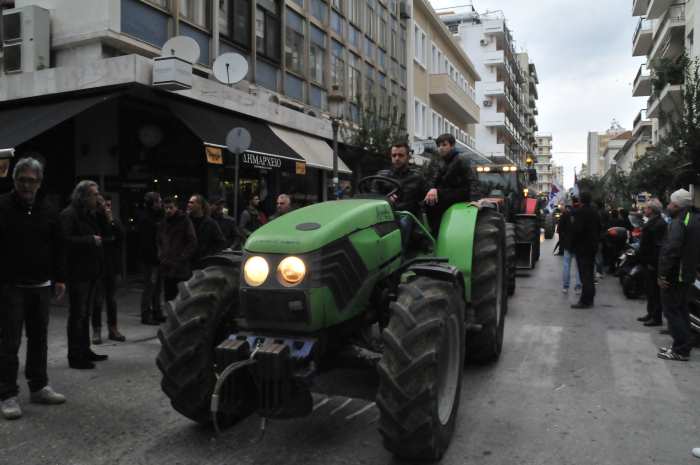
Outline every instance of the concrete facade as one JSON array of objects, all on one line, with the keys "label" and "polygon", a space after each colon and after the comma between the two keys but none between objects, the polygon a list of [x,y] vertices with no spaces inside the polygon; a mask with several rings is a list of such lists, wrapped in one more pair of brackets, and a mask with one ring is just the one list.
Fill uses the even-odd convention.
[{"label": "concrete facade", "polygon": [[535,136],[536,142],[535,151],[534,149],[535,163],[534,165],[537,172],[537,181],[535,185],[535,190],[539,193],[549,193],[551,190],[551,186],[555,181],[555,177],[554,166],[552,162],[552,153],[553,147],[551,134],[538,134]]}]

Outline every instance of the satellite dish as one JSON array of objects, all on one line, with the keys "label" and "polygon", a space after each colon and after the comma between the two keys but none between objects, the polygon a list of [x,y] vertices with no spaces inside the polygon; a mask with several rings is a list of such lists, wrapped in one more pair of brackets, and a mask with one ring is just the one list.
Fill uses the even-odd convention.
[{"label": "satellite dish", "polygon": [[215,61],[213,65],[213,73],[216,79],[224,84],[231,85],[241,81],[246,75],[248,71],[248,62],[244,57],[236,53],[226,53],[219,56]]},{"label": "satellite dish", "polygon": [[248,130],[242,127],[237,127],[228,132],[226,138],[226,144],[228,149],[234,154],[239,155],[245,151],[250,147],[251,141],[251,136]]},{"label": "satellite dish", "polygon": [[193,38],[185,36],[177,36],[168,40],[162,47],[162,56],[174,56],[190,63],[195,63],[198,59],[200,55],[200,48],[198,43]]}]

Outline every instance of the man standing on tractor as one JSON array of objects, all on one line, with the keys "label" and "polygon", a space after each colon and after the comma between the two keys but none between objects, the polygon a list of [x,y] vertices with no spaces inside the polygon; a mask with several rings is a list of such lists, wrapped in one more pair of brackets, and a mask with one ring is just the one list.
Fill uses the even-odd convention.
[{"label": "man standing on tractor", "polygon": [[[420,204],[424,197],[426,192],[425,181],[421,173],[409,165],[410,158],[409,147],[407,143],[403,142],[395,142],[390,149],[391,164],[391,168],[379,171],[377,175],[394,179],[401,184],[401,190],[388,198],[394,209],[400,211],[407,211],[411,213],[420,220],[422,213]],[[402,235],[402,244],[405,246],[410,238],[414,225],[411,217],[404,216],[398,219]]]},{"label": "man standing on tractor", "polygon": [[428,217],[432,231],[437,237],[440,224],[443,213],[452,205],[459,202],[469,202],[473,176],[468,159],[460,155],[455,148],[456,141],[453,135],[447,133],[439,136],[436,141],[441,159],[440,167],[436,175],[429,184],[430,188],[424,200],[428,208]]}]

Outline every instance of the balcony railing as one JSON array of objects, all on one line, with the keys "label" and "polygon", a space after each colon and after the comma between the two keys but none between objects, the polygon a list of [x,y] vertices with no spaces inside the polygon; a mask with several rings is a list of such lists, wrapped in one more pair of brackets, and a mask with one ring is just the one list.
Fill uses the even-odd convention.
[{"label": "balcony railing", "polygon": [[641,64],[637,74],[635,77],[633,85],[633,96],[649,96],[651,92],[651,74],[646,64]]},{"label": "balcony railing", "polygon": [[648,8],[649,0],[632,0],[633,5],[632,10],[632,15],[635,16],[641,16],[645,15]]},{"label": "balcony railing", "polygon": [[648,54],[650,47],[651,49],[653,31],[652,30],[652,21],[644,18],[640,18],[637,27],[633,36],[633,56],[642,56]]}]

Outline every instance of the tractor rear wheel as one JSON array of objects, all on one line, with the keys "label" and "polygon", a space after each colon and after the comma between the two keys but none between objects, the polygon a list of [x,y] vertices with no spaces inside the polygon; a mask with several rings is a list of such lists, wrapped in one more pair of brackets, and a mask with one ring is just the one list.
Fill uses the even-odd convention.
[{"label": "tractor rear wheel", "polygon": [[545,217],[544,228],[544,235],[545,239],[552,239],[554,235],[555,231],[555,220],[553,215],[549,214]]},{"label": "tractor rear wheel", "polygon": [[383,332],[384,352],[378,368],[380,382],[377,398],[377,404],[381,413],[379,427],[386,448],[402,459],[421,460],[439,460],[447,449],[453,433],[460,397],[464,351],[464,306],[461,287],[445,281],[424,277],[419,277],[400,287],[397,299],[391,304],[392,316],[387,327]]},{"label": "tractor rear wheel", "polygon": [[530,242],[532,245],[532,269],[534,266],[539,257],[540,241],[540,230],[537,217],[533,216],[520,216],[516,219],[515,226],[515,234],[517,242]]},{"label": "tractor rear wheel", "polygon": [[501,216],[494,211],[482,210],[479,214],[476,224],[472,266],[471,304],[475,312],[476,322],[482,325],[481,331],[469,334],[467,339],[466,356],[468,361],[476,363],[486,363],[495,361],[499,358],[502,348],[505,317],[507,310],[507,282],[505,240],[505,225]]},{"label": "tractor rear wheel", "polygon": [[[203,270],[197,270],[189,281],[180,283],[178,297],[166,305],[167,321],[157,333],[162,346],[156,362],[163,376],[161,386],[165,394],[170,398],[172,406],[183,415],[201,424],[211,424],[210,402],[216,379],[214,364],[214,349],[232,330],[232,319],[238,303],[239,268],[235,266],[210,266]],[[234,405],[223,405],[217,417],[218,424],[223,427],[231,425],[252,413],[255,405],[254,397],[250,400],[251,391],[248,378],[233,378],[236,383],[236,392],[240,398]]]},{"label": "tractor rear wheel", "polygon": [[515,234],[515,225],[512,223],[506,223],[506,237],[505,241],[506,245],[507,281],[507,292],[508,296],[513,296],[516,288],[516,263],[517,259],[516,257]]}]

